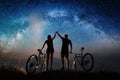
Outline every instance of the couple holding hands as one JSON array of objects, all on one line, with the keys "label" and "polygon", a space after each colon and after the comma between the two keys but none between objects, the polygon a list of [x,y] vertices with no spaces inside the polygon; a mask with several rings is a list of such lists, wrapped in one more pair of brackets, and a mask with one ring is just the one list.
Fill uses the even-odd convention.
[{"label": "couple holding hands", "polygon": [[66,33],[63,38],[58,32],[55,32],[54,36],[52,38],[50,34],[49,36],[48,34],[47,39],[44,43],[41,49],[42,50],[47,43],[47,51],[46,49],[47,57],[47,70],[49,70],[49,59],[50,61],[50,70],[52,70],[53,58],[54,51],[53,40],[55,39],[56,35],[56,34],[61,38],[62,42],[61,54],[61,58],[62,66],[61,70],[64,70],[65,69],[64,66],[64,57],[66,61],[66,70],[68,71],[69,69],[69,44],[70,46],[71,50],[70,48],[70,53],[72,53],[72,43],[70,39],[68,39],[68,35]]}]

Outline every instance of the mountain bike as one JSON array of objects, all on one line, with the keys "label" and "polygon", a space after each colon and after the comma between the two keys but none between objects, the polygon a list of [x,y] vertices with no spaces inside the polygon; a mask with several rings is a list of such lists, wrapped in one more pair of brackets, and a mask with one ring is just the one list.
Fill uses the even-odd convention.
[{"label": "mountain bike", "polygon": [[73,71],[80,71],[81,70],[81,66],[82,67],[84,71],[88,72],[91,71],[94,65],[94,59],[91,53],[85,53],[83,52],[85,48],[83,47],[81,47],[81,53],[71,53],[75,55],[74,56],[72,63],[72,67]]},{"label": "mountain bike", "polygon": [[36,74],[37,73],[46,71],[46,64],[47,66],[46,61],[46,54],[44,53],[42,53],[41,49],[38,49],[39,54],[38,55],[34,54],[33,54],[30,56],[29,57],[27,60],[26,65],[26,72],[29,74]]}]

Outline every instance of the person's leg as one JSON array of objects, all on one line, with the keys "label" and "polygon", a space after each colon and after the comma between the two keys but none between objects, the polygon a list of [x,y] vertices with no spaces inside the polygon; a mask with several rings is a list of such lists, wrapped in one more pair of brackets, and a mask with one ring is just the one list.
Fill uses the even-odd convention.
[{"label": "person's leg", "polygon": [[62,68],[61,67],[62,71],[64,68],[64,55],[62,53],[61,56]]},{"label": "person's leg", "polygon": [[66,69],[68,72],[69,68],[69,55],[67,54],[65,55],[66,63]]},{"label": "person's leg", "polygon": [[66,57],[66,69],[68,72],[69,68],[69,59],[70,58]]},{"label": "person's leg", "polygon": [[50,56],[48,52],[47,55],[47,69],[48,71],[49,63],[49,56]]},{"label": "person's leg", "polygon": [[51,54],[50,66],[51,71],[52,70],[53,60],[53,51]]}]

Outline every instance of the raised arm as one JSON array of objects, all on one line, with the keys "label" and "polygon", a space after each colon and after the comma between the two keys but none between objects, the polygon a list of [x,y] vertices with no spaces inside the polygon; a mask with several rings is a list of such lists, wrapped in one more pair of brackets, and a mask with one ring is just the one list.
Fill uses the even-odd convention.
[{"label": "raised arm", "polygon": [[56,32],[61,39],[63,39],[63,37],[57,32]]},{"label": "raised arm", "polygon": [[56,33],[55,33],[52,39],[54,40],[56,36]]}]

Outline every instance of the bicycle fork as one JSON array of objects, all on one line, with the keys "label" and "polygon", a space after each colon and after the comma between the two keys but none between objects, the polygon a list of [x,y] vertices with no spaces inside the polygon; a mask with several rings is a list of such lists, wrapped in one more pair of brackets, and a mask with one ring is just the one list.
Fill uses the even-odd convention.
[{"label": "bicycle fork", "polygon": [[74,71],[79,71],[81,67],[81,65],[80,67],[81,63],[78,59],[74,58],[72,65],[73,72]]},{"label": "bicycle fork", "polygon": [[73,71],[76,71],[76,62],[75,57],[72,64],[72,67]]}]

